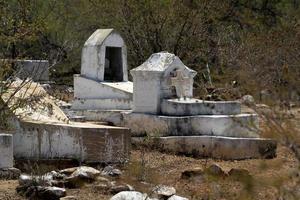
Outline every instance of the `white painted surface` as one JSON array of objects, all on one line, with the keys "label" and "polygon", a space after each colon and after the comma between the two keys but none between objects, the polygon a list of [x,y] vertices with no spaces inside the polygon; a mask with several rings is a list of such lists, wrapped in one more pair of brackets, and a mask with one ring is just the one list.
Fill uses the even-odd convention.
[{"label": "white painted surface", "polygon": [[13,167],[13,136],[10,134],[0,134],[0,169],[3,168],[9,168]]},{"label": "white painted surface", "polygon": [[132,82],[128,82],[111,84],[103,82],[98,82],[94,80],[78,75],[74,75],[74,96],[76,100],[76,98],[89,99],[94,99],[117,98],[132,99],[132,92],[130,92],[130,88],[132,88]]},{"label": "white painted surface", "polygon": [[127,110],[132,108],[132,98],[133,94],[132,93],[133,83],[128,81],[126,82],[108,83],[110,82],[98,82],[94,80],[83,77],[79,75],[74,75],[74,95],[75,99],[72,105],[72,109],[77,110],[103,110],[118,109]]},{"label": "white painted surface", "polygon": [[177,116],[163,116],[147,114],[143,113],[123,112],[123,122],[122,126],[125,126],[131,129],[132,136],[142,136],[146,134],[152,136],[180,136],[203,135],[208,135],[234,137],[259,137],[258,116],[254,114],[225,115],[207,115],[187,116],[183,117]]},{"label": "white painted surface", "polygon": [[128,159],[130,144],[130,134],[129,129],[125,128],[99,125],[84,123],[61,124],[57,123],[20,122],[18,129],[14,135],[14,156],[19,159],[75,159],[80,161],[101,162],[119,162],[123,159]]},{"label": "white painted surface", "polygon": [[130,71],[133,77],[134,92],[133,103],[133,111],[139,113],[160,114],[161,110],[161,100],[164,98],[169,98],[176,97],[176,92],[175,87],[171,84],[171,79],[174,75],[174,73],[178,70],[182,71],[183,75],[191,81],[185,81],[186,85],[185,88],[189,88],[186,96],[192,97],[193,78],[197,73],[184,65],[178,57],[172,54],[165,52],[158,53],[152,54],[148,60],[138,67]]},{"label": "white painted surface", "polygon": [[163,99],[161,107],[161,111],[163,115],[176,116],[180,116],[203,115],[227,115],[240,114],[241,112],[241,106],[240,102],[236,101],[206,101],[197,99],[189,98],[185,99],[181,99],[175,98],[177,99]]},{"label": "white painted surface", "polygon": [[114,109],[127,110],[131,109],[132,105],[132,101],[129,99],[125,99],[113,98],[111,99],[77,99],[73,101],[72,108],[74,110],[109,110]]},{"label": "white painted surface", "polygon": [[86,41],[82,50],[81,70],[81,74],[89,78],[100,81],[104,81],[105,57],[106,46],[113,47],[118,47],[122,48],[122,54],[123,76],[123,81],[128,81],[127,62],[127,53],[126,46],[122,37],[117,32],[112,29],[97,29],[90,37],[87,41]]}]

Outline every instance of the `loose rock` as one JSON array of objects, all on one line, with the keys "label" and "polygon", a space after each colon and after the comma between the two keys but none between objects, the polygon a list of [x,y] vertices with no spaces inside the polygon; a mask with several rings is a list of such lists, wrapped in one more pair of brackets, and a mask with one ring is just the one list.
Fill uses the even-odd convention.
[{"label": "loose rock", "polygon": [[122,172],[118,169],[115,168],[111,166],[106,166],[108,167],[105,167],[101,173],[101,175],[116,177],[118,177],[122,175]]},{"label": "loose rock", "polygon": [[148,196],[147,194],[143,194],[139,192],[133,191],[125,191],[121,192],[113,196],[110,200],[145,200],[145,199],[149,200],[151,199],[147,198]]},{"label": "loose rock", "polygon": [[60,200],[78,200],[78,198],[74,196],[68,196],[60,198]]},{"label": "loose rock", "polygon": [[127,184],[125,185],[112,186],[110,189],[110,193],[112,194],[116,194],[123,191],[134,191],[134,188],[130,185]]},{"label": "loose rock", "polygon": [[173,187],[163,185],[159,185],[153,189],[153,192],[157,198],[160,198],[169,197],[175,194],[176,193],[176,189]]},{"label": "loose rock", "polygon": [[187,198],[175,195],[174,195],[169,198],[167,199],[170,200],[190,200]]},{"label": "loose rock", "polygon": [[18,179],[21,173],[21,171],[19,169],[15,168],[3,168],[1,169],[0,170],[0,180],[13,180]]},{"label": "loose rock", "polygon": [[80,187],[86,183],[87,182],[91,182],[95,181],[98,176],[100,175],[100,171],[95,169],[91,167],[78,167],[70,176],[65,179],[67,182],[67,187],[72,187],[70,188],[76,187],[74,188]]}]

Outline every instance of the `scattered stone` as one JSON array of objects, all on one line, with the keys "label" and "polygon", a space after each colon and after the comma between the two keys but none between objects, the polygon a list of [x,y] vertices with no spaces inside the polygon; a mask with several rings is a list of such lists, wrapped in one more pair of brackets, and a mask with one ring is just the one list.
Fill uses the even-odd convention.
[{"label": "scattered stone", "polygon": [[51,199],[55,200],[59,200],[61,197],[65,197],[66,195],[66,190],[64,188],[54,187],[43,187],[45,188],[40,188],[39,192],[37,196],[42,199],[53,200]]},{"label": "scattered stone", "polygon": [[19,169],[15,168],[11,167],[13,168],[4,168],[0,169],[0,180],[14,180],[18,179],[21,173],[21,171]]},{"label": "scattered stone", "polygon": [[170,200],[190,200],[187,198],[175,195],[172,195],[172,196],[167,199]]},{"label": "scattered stone", "polygon": [[156,186],[153,190],[153,194],[154,192],[155,197],[159,198],[159,199],[172,196],[172,195],[176,194],[176,189],[173,187],[163,185],[160,185]]},{"label": "scattered stone", "polygon": [[54,187],[33,186],[25,187],[27,186],[25,186],[20,186],[16,189],[19,194],[24,196],[28,198],[29,199],[49,200],[58,200],[62,197],[65,197],[66,195],[66,190],[62,188]]},{"label": "scattered stone", "polygon": [[216,164],[212,164],[212,165],[208,167],[205,171],[209,174],[215,176],[225,176],[226,174],[225,170],[224,172],[223,170],[220,166]]},{"label": "scattered stone", "polygon": [[248,106],[251,106],[255,105],[255,101],[253,96],[249,95],[244,95],[241,99],[241,103],[242,103]]},{"label": "scattered stone", "polygon": [[143,194],[139,192],[133,191],[125,191],[121,192],[113,196],[110,200],[146,200],[144,199],[151,200],[149,199],[147,194]]},{"label": "scattered stone", "polygon": [[122,174],[121,170],[115,168],[111,166],[106,166],[101,173],[101,175],[116,177],[118,177],[122,175]]},{"label": "scattered stone", "polygon": [[60,200],[78,200],[78,198],[74,196],[68,196],[60,198]]},{"label": "scattered stone", "polygon": [[73,168],[69,168],[59,171],[59,173],[67,175],[70,175],[77,170],[78,167],[71,167]]},{"label": "scattered stone", "polygon": [[22,174],[19,178],[19,185],[22,186],[30,187],[31,186],[51,186],[53,181],[52,177],[48,176],[33,176]]},{"label": "scattered stone", "polygon": [[125,185],[112,186],[110,189],[110,193],[112,194],[116,194],[123,191],[134,191],[134,188],[130,185],[127,184]]},{"label": "scattered stone", "polygon": [[95,181],[98,176],[100,175],[100,171],[95,169],[91,167],[87,167],[83,166],[82,167],[78,167],[70,176],[65,179],[67,182],[67,187],[73,188],[77,188],[82,186],[83,185],[87,182],[91,182]]},{"label": "scattered stone", "polygon": [[194,169],[189,169],[182,172],[181,174],[181,178],[183,179],[187,179],[195,177],[203,176],[204,172],[203,172],[202,168],[192,168]]}]

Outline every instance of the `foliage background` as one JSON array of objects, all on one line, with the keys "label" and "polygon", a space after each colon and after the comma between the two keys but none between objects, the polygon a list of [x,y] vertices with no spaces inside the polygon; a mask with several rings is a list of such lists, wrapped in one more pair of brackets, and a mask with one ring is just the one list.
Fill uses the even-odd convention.
[{"label": "foliage background", "polygon": [[[210,68],[213,84],[218,87],[238,87],[242,93],[248,93],[258,97],[262,90],[270,92],[280,100],[298,98],[299,94],[300,60],[300,9],[298,0],[151,0],[63,0],[0,0],[0,58],[8,58],[49,59],[51,63],[57,63],[52,70],[52,77],[57,83],[72,84],[73,74],[80,72],[81,49],[86,39],[98,28],[114,28],[122,34],[126,41],[128,48],[128,58],[129,68],[137,67],[154,52],[167,51],[174,53],[180,57],[186,65],[199,72],[195,84],[196,88],[200,88],[207,83],[208,79],[206,69],[206,64]],[[204,93],[198,90],[199,95]]]}]

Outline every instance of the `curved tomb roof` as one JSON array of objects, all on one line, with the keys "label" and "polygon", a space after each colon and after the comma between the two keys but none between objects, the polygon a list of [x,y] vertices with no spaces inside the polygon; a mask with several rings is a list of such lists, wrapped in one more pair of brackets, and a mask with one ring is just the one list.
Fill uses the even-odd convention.
[{"label": "curved tomb roof", "polygon": [[105,40],[112,32],[117,32],[113,29],[97,29],[88,39],[85,43],[84,46],[97,46],[102,45],[102,44]]},{"label": "curved tomb roof", "polygon": [[131,70],[132,73],[144,72],[163,73],[167,72],[168,71],[173,69],[171,68],[181,68],[190,73],[196,75],[196,71],[193,70],[184,65],[182,61],[175,55],[171,53],[165,52],[158,52],[160,53],[155,53],[150,56],[145,62],[138,67]]}]

